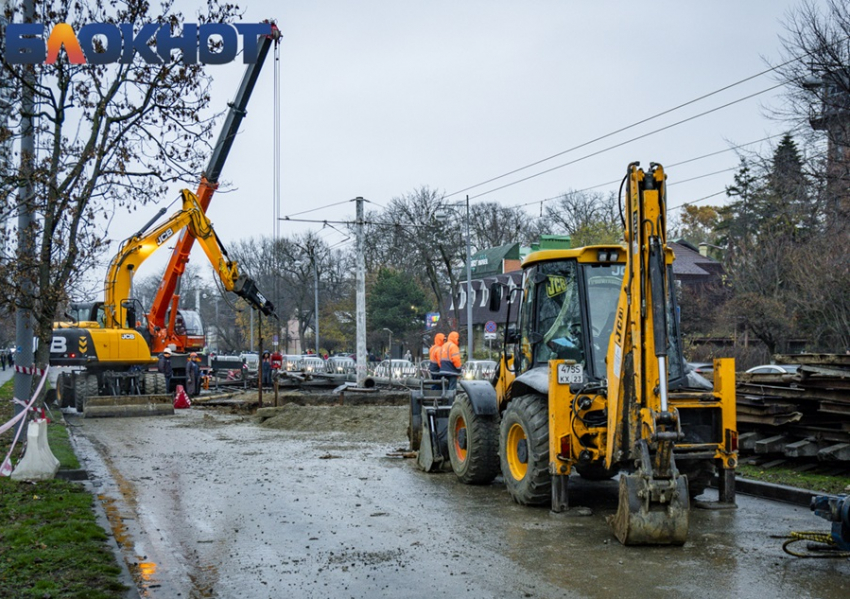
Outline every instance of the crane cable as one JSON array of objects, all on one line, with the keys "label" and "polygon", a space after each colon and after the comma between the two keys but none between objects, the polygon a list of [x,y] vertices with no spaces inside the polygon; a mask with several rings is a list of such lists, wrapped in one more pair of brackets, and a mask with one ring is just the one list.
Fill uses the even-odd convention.
[{"label": "crane cable", "polygon": [[280,55],[278,39],[274,41],[274,46],[273,119],[273,179],[273,247],[274,264],[273,289],[275,303],[279,303],[279,282],[277,274],[280,270],[280,259],[279,254],[276,250],[280,239],[281,183],[280,162],[281,152],[280,89]]}]

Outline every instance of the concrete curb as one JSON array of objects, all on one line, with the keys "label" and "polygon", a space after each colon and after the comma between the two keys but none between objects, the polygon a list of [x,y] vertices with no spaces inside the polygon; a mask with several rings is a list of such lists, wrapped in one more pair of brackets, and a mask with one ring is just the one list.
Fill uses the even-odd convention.
[{"label": "concrete curb", "polygon": [[[788,503],[808,508],[812,498],[824,494],[788,486],[737,477],[735,483],[737,493]],[[717,478],[712,481],[712,487],[717,489]]]}]

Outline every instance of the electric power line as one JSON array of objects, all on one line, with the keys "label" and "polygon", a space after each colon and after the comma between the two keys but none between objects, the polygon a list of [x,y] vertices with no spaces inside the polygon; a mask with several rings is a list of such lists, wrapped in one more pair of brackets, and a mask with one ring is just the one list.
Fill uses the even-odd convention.
[{"label": "electric power line", "polygon": [[624,141],[580,157],[570,161],[550,168],[506,184],[494,188],[475,195],[470,197],[470,200],[475,199],[529,180],[601,154],[663,131],[670,129],[677,126],[718,111],[729,106],[739,103],[780,87],[785,84],[780,83],[776,85],[698,114]]}]

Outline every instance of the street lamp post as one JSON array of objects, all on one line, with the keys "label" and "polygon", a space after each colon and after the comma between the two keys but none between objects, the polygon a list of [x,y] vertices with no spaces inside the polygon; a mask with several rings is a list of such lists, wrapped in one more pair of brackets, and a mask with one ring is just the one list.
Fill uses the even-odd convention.
[{"label": "street lamp post", "polygon": [[389,333],[389,349],[388,353],[389,357],[388,363],[389,377],[389,383],[392,384],[392,331],[388,328],[384,327],[383,330]]}]

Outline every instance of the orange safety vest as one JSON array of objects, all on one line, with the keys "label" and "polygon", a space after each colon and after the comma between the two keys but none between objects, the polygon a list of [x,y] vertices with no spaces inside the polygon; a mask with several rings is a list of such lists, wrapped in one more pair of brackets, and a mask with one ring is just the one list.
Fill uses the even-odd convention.
[{"label": "orange safety vest", "polygon": [[460,350],[456,343],[452,340],[450,335],[449,340],[441,347],[440,362],[440,372],[445,375],[454,376],[459,376],[461,373],[461,365]]}]

